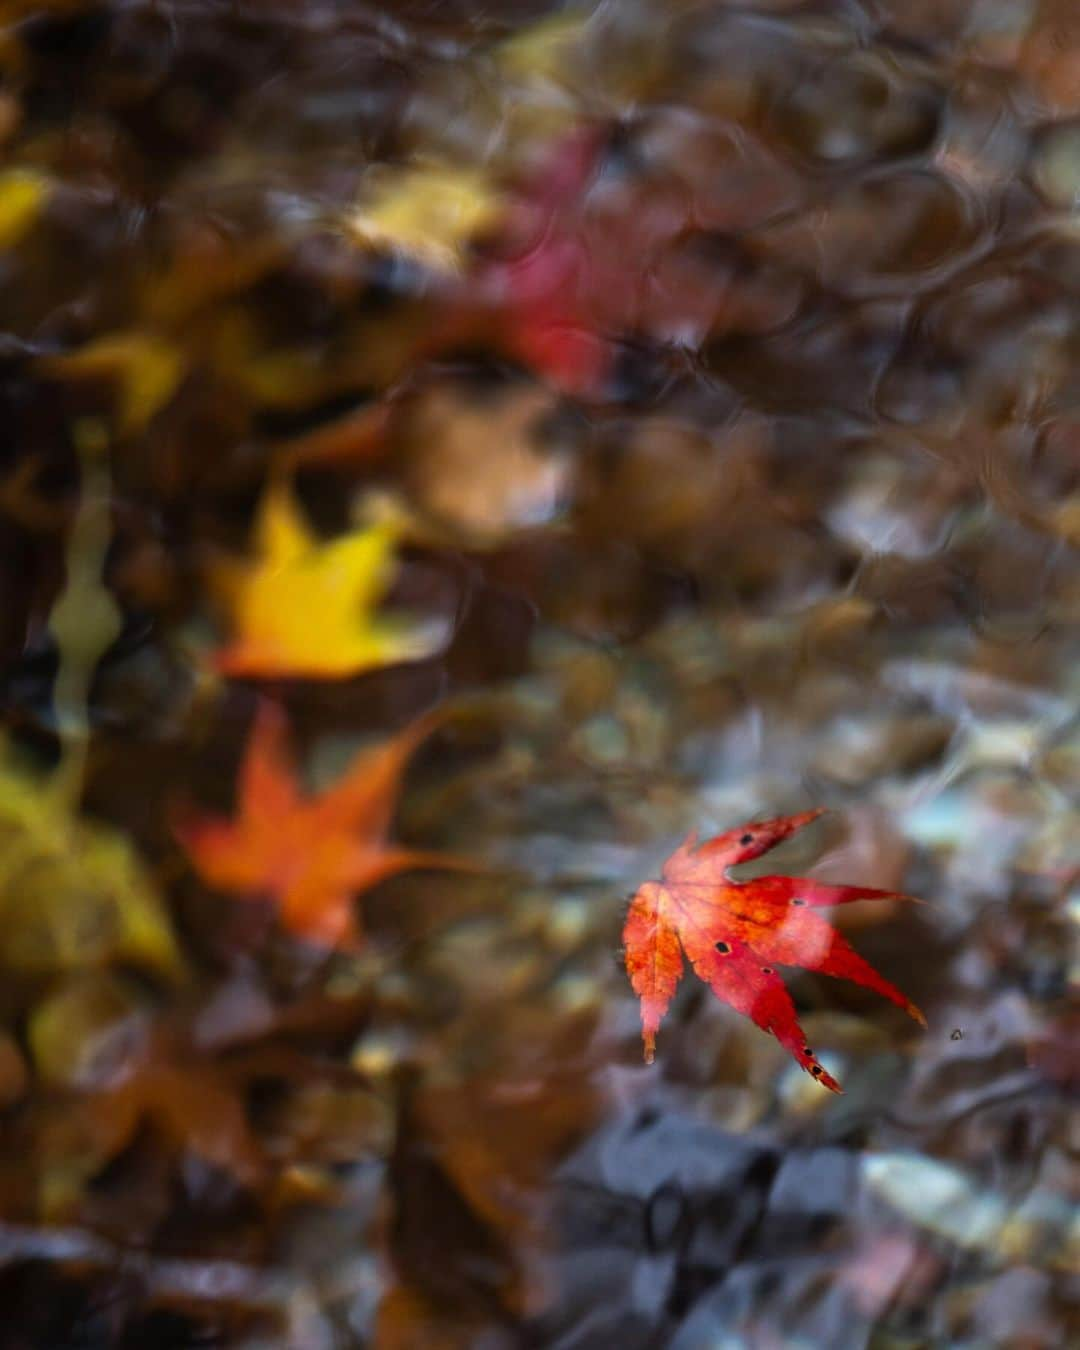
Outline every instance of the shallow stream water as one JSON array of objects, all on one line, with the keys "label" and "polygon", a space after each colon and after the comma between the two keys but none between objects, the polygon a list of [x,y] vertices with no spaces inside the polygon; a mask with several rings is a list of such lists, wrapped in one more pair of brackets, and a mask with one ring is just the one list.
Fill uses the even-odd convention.
[{"label": "shallow stream water", "polygon": [[[1070,0],[608,0],[576,7],[494,0],[367,4],[344,0],[5,0],[0,7],[0,701],[0,1350],[350,1350],[784,1350],[1049,1349],[1066,1346],[1077,1263],[1075,992],[1080,764],[1080,9]],[[830,917],[851,944],[926,1013],[926,1029],[864,988],[786,969],[805,1037],[846,1091],[831,1095],[766,1034],[686,974],[646,1067],[621,941],[628,899],[684,837],[821,806],[830,813],[769,857],[767,870],[918,896],[844,906]],[[330,919],[280,900],[307,867],[331,865],[324,823],[294,844],[276,797],[247,884],[200,866],[185,821],[241,809],[248,739],[273,716],[307,793],[331,791],[357,756],[434,707],[439,717],[371,818],[402,846],[468,861],[353,883]],[[286,490],[311,549],[385,527],[398,550],[365,602],[394,618],[349,665],[333,578],[281,562],[261,624],[299,615],[290,659],[243,642],[229,581],[271,536],[261,512]]]}]

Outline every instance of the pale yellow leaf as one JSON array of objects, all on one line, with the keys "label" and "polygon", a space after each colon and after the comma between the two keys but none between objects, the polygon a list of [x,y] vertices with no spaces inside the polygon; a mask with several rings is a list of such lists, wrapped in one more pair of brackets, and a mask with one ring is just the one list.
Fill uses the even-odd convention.
[{"label": "pale yellow leaf", "polygon": [[355,237],[371,247],[401,252],[437,270],[456,270],[461,266],[468,243],[499,222],[502,211],[502,200],[487,176],[478,169],[422,164],[373,175],[367,199],[348,217],[347,226]]}]

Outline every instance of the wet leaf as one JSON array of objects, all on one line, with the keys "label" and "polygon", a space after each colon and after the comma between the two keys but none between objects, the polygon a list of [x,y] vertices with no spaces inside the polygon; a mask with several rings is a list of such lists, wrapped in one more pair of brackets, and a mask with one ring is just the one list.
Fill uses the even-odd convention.
[{"label": "wet leaf", "polygon": [[531,386],[508,389],[497,399],[474,400],[452,385],[435,389],[418,403],[408,429],[409,460],[407,481],[413,497],[427,513],[472,547],[492,547],[512,536],[516,530],[550,522],[569,495],[573,464],[564,445],[553,445],[543,435],[544,422],[558,412],[558,404],[548,390]]},{"label": "wet leaf", "polygon": [[82,821],[72,815],[65,796],[53,782],[43,782],[10,763],[0,766],[0,962],[19,970],[41,974],[122,962],[174,979],[183,972],[183,963],[167,913],[128,840],[103,824]]},{"label": "wet leaf", "polygon": [[211,568],[211,580],[234,637],[217,656],[217,667],[227,674],[258,677],[343,678],[369,669],[428,657],[441,645],[442,634],[433,626],[376,616],[373,611],[393,580],[395,546],[403,526],[395,517],[385,516],[341,538],[322,543],[309,529],[286,482],[274,481],[263,496],[255,527],[255,556],[249,560],[220,560]]},{"label": "wet leaf", "polygon": [[88,1184],[132,1143],[141,1126],[150,1126],[169,1154],[180,1160],[188,1153],[234,1177],[244,1186],[254,1186],[261,1177],[262,1159],[235,1087],[215,1064],[189,1062],[158,1047],[143,1058],[133,1060],[120,1075],[101,1090],[67,1100],[42,1131],[41,1205],[46,1217],[59,1218],[72,1214]]},{"label": "wet leaf", "polygon": [[142,1050],[148,1023],[147,1009],[134,984],[109,973],[94,973],[64,982],[35,1006],[27,1022],[26,1038],[39,1079],[51,1086],[89,1088],[99,1086],[126,1070],[133,1051]]},{"label": "wet leaf", "polygon": [[53,694],[61,740],[61,763],[51,778],[40,777],[19,763],[7,747],[0,745],[0,962],[20,971],[43,974],[126,961],[172,980],[182,974],[183,962],[167,913],[128,838],[103,824],[81,820],[77,812],[83,789],[89,735],[88,690],[98,661],[120,631],[120,610],[102,578],[111,533],[111,489],[101,428],[92,422],[74,427],[82,474],[80,503],[66,546],[66,581],[48,619],[60,656]]},{"label": "wet leaf", "polygon": [[149,332],[132,332],[107,335],[68,355],[44,358],[40,364],[45,373],[63,379],[113,381],[117,389],[116,418],[120,431],[131,436],[142,432],[154,417],[172,398],[185,374],[187,360],[182,350],[169,340]]},{"label": "wet leaf", "polygon": [[260,707],[239,775],[237,813],[233,820],[197,819],[179,822],[176,833],[200,875],[209,885],[243,899],[272,900],[285,930],[295,936],[324,947],[355,947],[361,940],[353,909],[354,897],[394,874],[417,867],[451,867],[464,865],[451,857],[395,847],[386,840],[403,771],[410,755],[433,727],[433,717],[422,718],[391,739],[358,754],[340,780],[323,793],[308,795],[302,791],[286,749],[286,726],[280,710],[266,702]]},{"label": "wet leaf", "polygon": [[504,241],[504,255],[486,261],[476,272],[477,291],[497,309],[494,338],[510,356],[530,367],[567,393],[594,392],[610,368],[611,356],[606,334],[599,331],[591,303],[598,283],[607,297],[630,293],[620,243],[612,230],[607,230],[602,244],[610,273],[597,277],[597,250],[590,255],[584,239],[581,218],[585,192],[600,163],[600,143],[594,133],[577,131],[559,138],[545,153],[541,167],[522,184],[518,228],[522,235],[516,246]]},{"label": "wet leaf", "polygon": [[624,930],[627,970],[641,1003],[645,1059],[653,1060],[656,1033],[682,975],[684,951],[696,973],[719,998],[775,1036],[804,1069],[835,1093],[842,1090],[816,1057],[798,1023],[793,1002],[775,966],[787,964],[854,981],[887,997],[925,1026],[921,1012],[907,997],[875,971],[815,909],[862,899],[899,899],[898,893],[865,887],[829,885],[800,877],[766,876],[739,883],[728,875],[728,868],[755,859],[821,815],[820,808],[792,816],[743,825],[699,845],[693,832],[666,862],[660,881],[646,882],[633,897]]},{"label": "wet leaf", "polygon": [[16,169],[0,174],[0,249],[10,248],[19,242],[35,223],[48,194],[48,181],[38,174],[24,169]]},{"label": "wet leaf", "polygon": [[506,134],[511,143],[527,146],[530,140],[546,140],[572,126],[580,115],[577,92],[583,77],[580,58],[587,45],[589,14],[578,9],[546,16],[515,33],[496,48],[495,57],[500,72],[509,87],[505,102]]},{"label": "wet leaf", "polygon": [[388,173],[374,184],[370,199],[348,218],[348,227],[355,237],[369,246],[400,252],[436,270],[460,270],[468,243],[497,224],[502,212],[502,201],[485,174],[478,169],[422,164]]},{"label": "wet leaf", "polygon": [[500,45],[499,54],[500,64],[508,75],[528,80],[557,82],[568,62],[573,60],[575,49],[583,43],[588,16],[585,12],[572,10],[555,13],[524,27]]}]

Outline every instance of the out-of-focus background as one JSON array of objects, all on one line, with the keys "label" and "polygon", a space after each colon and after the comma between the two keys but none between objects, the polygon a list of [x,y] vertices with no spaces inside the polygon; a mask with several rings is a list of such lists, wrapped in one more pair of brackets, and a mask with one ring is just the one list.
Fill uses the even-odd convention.
[{"label": "out-of-focus background", "polygon": [[[624,0],[569,6],[495,0],[368,4],[345,0],[5,0],[0,5],[0,642],[0,1347],[4,1350],[266,1348],[741,1350],[1062,1347],[1078,1249],[1069,1111],[1080,1051],[1068,995],[1077,921],[1078,613],[1080,602],[1080,9],[1070,0]],[[857,903],[832,917],[860,952],[926,1010],[928,1031],[855,986],[788,971],[806,1035],[846,1095],[829,1095],[758,1029],[686,979],[647,1069],[619,943],[627,898],[685,834],[820,805],[834,810],[775,856],[776,870],[909,892],[927,903]],[[248,753],[267,726],[308,794],[332,792],[364,755],[434,706],[437,724],[345,830],[470,863],[346,881],[340,942],[288,887],[339,862],[318,823],[294,840]],[[269,813],[244,859],[211,867],[188,824],[238,817],[258,799]]]}]

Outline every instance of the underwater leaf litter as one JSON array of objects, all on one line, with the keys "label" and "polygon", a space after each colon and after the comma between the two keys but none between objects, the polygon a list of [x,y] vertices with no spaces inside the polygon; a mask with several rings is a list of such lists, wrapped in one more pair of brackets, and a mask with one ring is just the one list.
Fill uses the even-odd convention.
[{"label": "underwater leaf litter", "polygon": [[101,579],[109,537],[110,480],[104,465],[106,449],[99,425],[77,427],[81,435],[79,503],[67,539],[64,586],[49,614],[48,627],[57,647],[58,663],[53,688],[61,752],[58,764],[46,774],[21,763],[10,744],[3,747],[5,762],[0,772],[0,832],[4,838],[0,907],[4,960],[16,971],[41,974],[81,969],[117,960],[140,964],[164,977],[175,979],[184,967],[166,909],[144,865],[122,832],[79,816],[79,810],[90,731],[86,706],[91,677],[100,657],[119,632],[122,616]]},{"label": "underwater leaf litter", "polygon": [[[95,1345],[458,1346],[1060,1344],[1075,1246],[1065,1101],[1076,1079],[1067,951],[1076,919],[1079,408],[1072,373],[1080,316],[1076,231],[1080,34],[1071,4],[542,6],[113,5],[8,5],[0,38],[0,222],[4,739],[0,778],[0,1303],[20,1344],[61,1346],[92,1325]],[[728,1009],[679,980],[684,957]],[[776,876],[754,860],[785,840]]]}]

